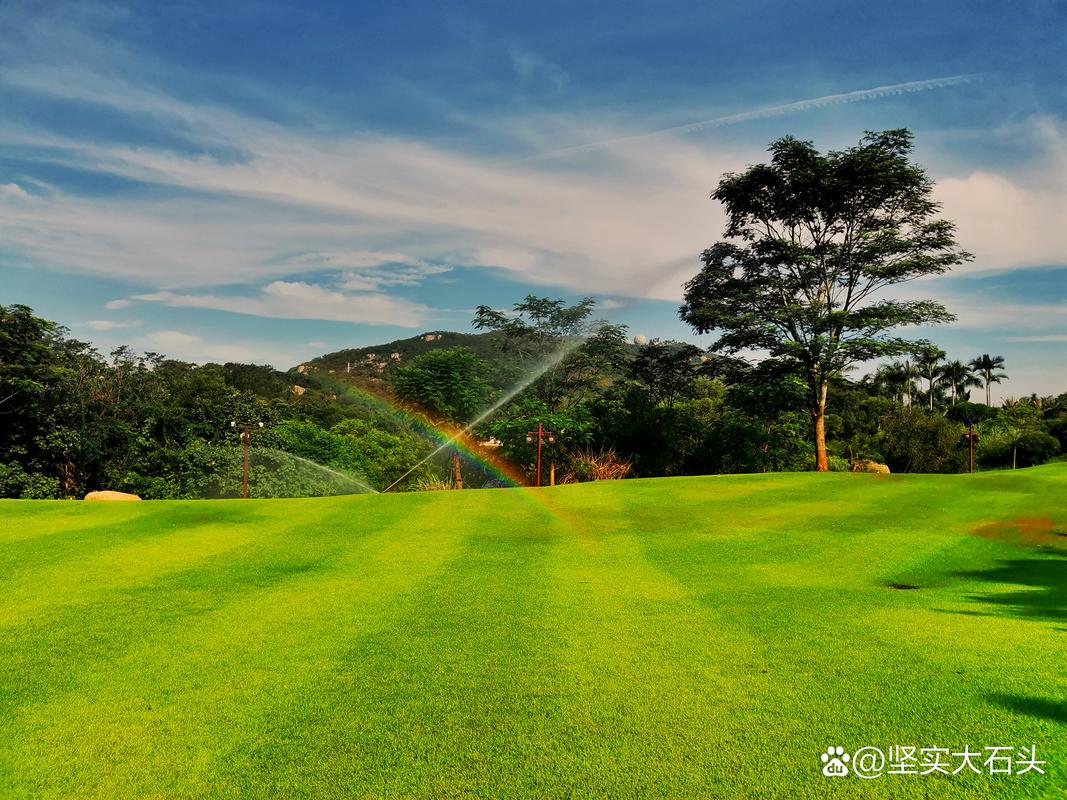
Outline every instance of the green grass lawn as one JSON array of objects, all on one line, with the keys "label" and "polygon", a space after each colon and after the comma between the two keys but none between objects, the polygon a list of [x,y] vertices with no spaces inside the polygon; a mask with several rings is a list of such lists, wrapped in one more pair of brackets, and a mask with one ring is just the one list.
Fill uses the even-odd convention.
[{"label": "green grass lawn", "polygon": [[[781,797],[1067,797],[1067,463],[1042,468],[971,476],[767,475],[625,481],[535,490],[492,490],[298,500],[105,503],[2,501],[0,510],[0,795],[6,797]],[[1047,775],[823,777],[819,755],[828,746],[983,747],[1034,745]]]}]

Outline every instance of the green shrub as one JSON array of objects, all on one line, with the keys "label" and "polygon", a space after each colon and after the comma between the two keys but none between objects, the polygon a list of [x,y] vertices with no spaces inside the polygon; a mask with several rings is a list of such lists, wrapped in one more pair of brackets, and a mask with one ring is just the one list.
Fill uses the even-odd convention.
[{"label": "green shrub", "polygon": [[1057,439],[1061,451],[1067,452],[1067,414],[1054,419],[1048,423],[1048,433]]},{"label": "green shrub", "polygon": [[832,472],[847,472],[851,471],[851,462],[846,457],[831,455],[828,458],[829,470]]},{"label": "green shrub", "polygon": [[944,473],[959,472],[965,463],[966,453],[959,447],[963,430],[962,425],[950,421],[938,413],[931,413],[914,406],[897,408],[882,418],[882,435],[887,464],[893,472]]},{"label": "green shrub", "polygon": [[1061,452],[1060,442],[1054,437],[1045,432],[1037,431],[1031,431],[1020,436],[1016,443],[1016,465],[1020,467],[1040,465],[1048,461]]},{"label": "green shrub", "polygon": [[60,497],[60,480],[39,473],[27,472],[18,464],[0,464],[0,497],[27,499],[55,499]]}]

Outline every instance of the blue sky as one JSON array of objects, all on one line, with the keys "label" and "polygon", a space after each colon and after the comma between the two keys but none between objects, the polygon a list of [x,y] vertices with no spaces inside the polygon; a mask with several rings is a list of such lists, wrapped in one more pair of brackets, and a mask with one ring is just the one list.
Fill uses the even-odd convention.
[{"label": "blue sky", "polygon": [[1005,355],[1011,380],[1000,388],[1004,396],[1067,391],[1067,60],[1061,40],[1067,17],[1063,3],[634,3],[321,3],[259,2],[33,3],[8,0],[0,9],[0,301],[27,303],[106,351],[120,342],[190,360],[247,360],[287,367],[319,353],[442,329],[466,330],[476,304],[506,306],[528,293],[601,299],[601,315],[629,324],[634,333],[696,340],[676,318],[681,284],[698,269],[698,253],[722,233],[722,213],[708,196],[722,173],[761,160],[768,141],[789,132],[824,148],[848,146],[867,129],[907,126],[917,135],[917,158],[938,182],[937,195],[975,261],[952,275],[907,286],[912,295],[942,297],[960,320],[928,333],[957,359],[987,352]]}]

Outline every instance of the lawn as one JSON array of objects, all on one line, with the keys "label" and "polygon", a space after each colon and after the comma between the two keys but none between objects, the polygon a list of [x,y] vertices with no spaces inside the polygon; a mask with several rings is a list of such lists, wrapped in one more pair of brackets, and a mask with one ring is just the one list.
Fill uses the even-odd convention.
[{"label": "lawn", "polygon": [[[374,797],[1067,797],[1067,501],[1067,463],[1035,469],[967,476],[903,476],[787,474],[625,481],[541,489],[465,491],[298,500],[101,503],[2,501],[0,513],[0,796],[29,798]],[[1035,746],[1047,774],[824,778],[819,755],[830,745],[945,747]]]}]

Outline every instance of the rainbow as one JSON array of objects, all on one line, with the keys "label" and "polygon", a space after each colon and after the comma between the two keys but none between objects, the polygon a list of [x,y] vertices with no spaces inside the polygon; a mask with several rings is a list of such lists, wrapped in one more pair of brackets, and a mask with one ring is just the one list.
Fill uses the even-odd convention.
[{"label": "rainbow", "polygon": [[[379,411],[393,415],[402,420],[418,433],[443,444],[448,443],[459,451],[463,457],[478,464],[488,474],[509,488],[530,487],[530,482],[520,469],[472,437],[466,428],[433,419],[429,414],[417,409],[409,408],[390,398],[369,390],[333,379],[338,394],[342,393],[355,398]],[[545,492],[531,487],[521,491],[523,500],[571,530],[581,528],[575,509],[562,506],[552,492]]]},{"label": "rainbow", "polygon": [[332,377],[328,379],[320,373],[315,376],[324,383],[331,382],[336,393],[356,398],[378,411],[400,419],[410,428],[420,435],[443,444],[447,442],[458,451],[463,460],[475,462],[487,474],[504,485],[511,488],[529,485],[529,481],[519,468],[476,439],[466,428],[449,422],[435,419],[424,410],[406,406],[393,399],[365,388],[349,384]]}]

